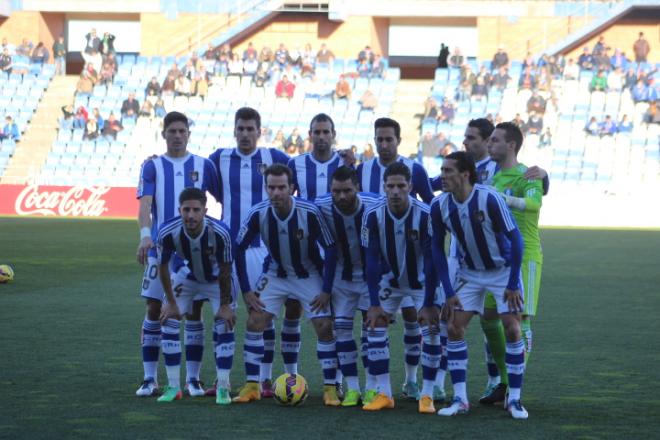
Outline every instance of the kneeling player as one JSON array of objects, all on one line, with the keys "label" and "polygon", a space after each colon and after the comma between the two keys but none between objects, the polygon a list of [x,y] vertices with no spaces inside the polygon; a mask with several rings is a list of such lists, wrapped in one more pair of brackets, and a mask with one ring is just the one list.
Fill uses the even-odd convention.
[{"label": "kneeling player", "polygon": [[[506,408],[515,419],[526,419],[528,415],[520,400],[521,389],[524,370],[524,344],[521,339],[520,322],[523,301],[521,296],[519,275],[522,256],[522,238],[503,198],[494,189],[476,183],[477,177],[473,159],[466,152],[455,152],[446,157],[442,165],[442,184],[444,192],[431,203],[429,228],[432,235],[433,256],[446,296],[446,306],[449,316],[449,340],[447,348],[449,369],[454,388],[454,398],[451,405],[438,411],[439,415],[449,416],[465,413],[469,410],[466,388],[466,378],[468,353],[464,333],[474,313],[483,313],[484,299],[487,291],[492,293],[497,303],[497,309],[505,328],[506,340],[506,364],[509,381],[509,394]],[[455,287],[450,283],[444,247],[445,231],[450,231],[457,240],[462,257],[462,264],[456,275]]]},{"label": "kneeling player", "polygon": [[[373,207],[363,215],[362,243],[366,250],[366,270],[371,305],[367,314],[368,332],[369,373],[377,377],[378,393],[371,403],[364,406],[364,410],[373,411],[394,407],[389,372],[389,344],[387,334],[387,326],[392,316],[400,306],[403,298],[411,298],[416,309],[421,310],[423,343],[422,348],[423,387],[418,410],[423,413],[434,413],[432,394],[441,352],[439,332],[437,325],[429,325],[437,322],[437,310],[433,305],[436,282],[433,268],[428,229],[428,206],[409,196],[412,187],[410,169],[404,164],[396,162],[387,167],[383,175],[386,200]],[[381,259],[389,269],[388,273],[381,275]]]},{"label": "kneeling player", "polygon": [[[160,403],[181,399],[180,377],[181,347],[179,337],[179,330],[181,315],[190,313],[193,299],[196,295],[203,295],[211,302],[215,315],[214,336],[218,385],[216,403],[224,405],[231,403],[229,395],[229,375],[233,359],[234,343],[235,304],[232,293],[232,247],[228,228],[225,224],[206,215],[206,194],[197,188],[186,188],[179,196],[180,216],[172,219],[162,226],[158,236],[159,258],[159,277],[165,293],[166,301],[162,308],[161,321],[163,328],[163,348],[169,385],[158,400]],[[174,289],[171,284],[168,264],[170,259],[175,253],[187,262],[190,273],[184,278],[176,277]]]},{"label": "kneeling player", "polygon": [[[318,337],[317,352],[324,378],[324,404],[330,406],[340,405],[335,386],[337,363],[330,306],[332,285],[335,269],[332,263],[336,263],[335,243],[316,205],[303,199],[293,197],[292,171],[286,165],[274,164],[265,169],[264,177],[269,200],[259,203],[251,209],[238,234],[236,266],[241,288],[249,313],[245,337],[244,356],[246,371],[246,383],[233,402],[244,403],[260,399],[259,381],[260,365],[264,350],[263,332],[279,314],[287,298],[292,297],[300,302],[306,314],[311,319]],[[245,251],[253,240],[259,234],[270,252],[264,264],[264,273],[257,283],[256,293],[251,290],[245,263]],[[325,249],[325,261],[320,257],[319,244]]]}]

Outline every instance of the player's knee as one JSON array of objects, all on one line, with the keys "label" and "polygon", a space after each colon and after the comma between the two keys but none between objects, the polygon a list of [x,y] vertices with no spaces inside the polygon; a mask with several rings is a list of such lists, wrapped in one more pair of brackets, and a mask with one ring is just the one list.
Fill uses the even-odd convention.
[{"label": "player's knee", "polygon": [[268,313],[262,312],[251,311],[248,317],[246,325],[247,330],[253,332],[263,332],[267,328],[271,321],[271,317]]},{"label": "player's knee", "polygon": [[514,318],[513,316],[508,319],[503,319],[504,328],[505,336],[507,341],[517,341],[520,339],[521,335],[520,323],[519,320]]},{"label": "player's knee", "polygon": [[447,328],[449,340],[460,340],[464,339],[465,330],[463,326],[459,324],[451,322],[449,322]]},{"label": "player's knee", "polygon": [[147,319],[152,320],[150,321],[155,321],[159,320],[161,309],[161,302],[157,300],[153,299],[146,299],[146,309]]},{"label": "player's knee", "polygon": [[316,332],[319,340],[324,341],[329,341],[333,339],[333,328],[334,328],[332,320],[329,318],[326,317],[322,318],[313,319],[312,322]]},{"label": "player's knee", "polygon": [[285,303],[285,318],[291,320],[300,319],[302,315],[303,311],[302,306],[298,300],[287,299]]},{"label": "player's knee", "polygon": [[415,308],[413,307],[407,307],[401,309],[402,317],[404,321],[409,322],[417,322],[418,317],[417,316],[417,312]]}]

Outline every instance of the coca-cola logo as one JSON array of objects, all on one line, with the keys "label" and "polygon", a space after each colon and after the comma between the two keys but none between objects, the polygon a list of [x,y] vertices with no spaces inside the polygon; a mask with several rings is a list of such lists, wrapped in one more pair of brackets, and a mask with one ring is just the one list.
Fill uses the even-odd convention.
[{"label": "coca-cola logo", "polygon": [[108,210],[106,206],[106,201],[100,198],[109,191],[111,187],[93,187],[75,186],[62,191],[44,191],[40,192],[38,185],[29,185],[23,189],[17,197],[15,203],[15,210],[18,215],[41,215],[48,216],[52,215],[69,216],[98,217]]}]

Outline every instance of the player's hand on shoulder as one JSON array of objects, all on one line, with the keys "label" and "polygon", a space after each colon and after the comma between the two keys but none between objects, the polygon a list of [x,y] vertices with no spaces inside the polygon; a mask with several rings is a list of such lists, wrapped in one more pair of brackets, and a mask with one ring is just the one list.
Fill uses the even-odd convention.
[{"label": "player's hand on shoulder", "polygon": [[154,246],[153,242],[151,237],[145,237],[141,239],[141,240],[139,245],[137,249],[137,253],[136,255],[138,263],[142,265],[146,264],[149,250]]},{"label": "player's hand on shoulder", "polygon": [[524,177],[529,180],[537,179],[541,180],[547,177],[547,173],[545,169],[538,167],[540,166],[532,166],[528,168],[527,169],[524,176]]},{"label": "player's hand on shoulder", "polygon": [[320,294],[316,296],[310,304],[312,312],[326,311],[330,303],[331,295],[325,292],[321,292]]},{"label": "player's hand on shoulder", "polygon": [[225,321],[227,330],[231,330],[234,328],[236,321],[236,316],[230,304],[222,304],[218,310],[215,316],[216,319],[221,319]]},{"label": "player's hand on shoulder", "polygon": [[252,309],[258,312],[263,311],[264,307],[263,302],[259,298],[257,294],[253,291],[243,293],[243,298],[245,303],[248,308],[248,310]]},{"label": "player's hand on shoulder", "polygon": [[173,319],[180,320],[181,318],[180,312],[176,303],[164,303],[161,308],[160,320],[161,324],[165,324],[168,319]]}]

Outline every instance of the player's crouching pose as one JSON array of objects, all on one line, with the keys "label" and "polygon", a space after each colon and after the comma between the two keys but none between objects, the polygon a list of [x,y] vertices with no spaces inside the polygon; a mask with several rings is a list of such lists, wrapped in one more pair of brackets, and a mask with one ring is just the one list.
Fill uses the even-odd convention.
[{"label": "player's crouching pose", "polygon": [[[464,333],[474,313],[483,313],[485,295],[487,291],[492,293],[497,303],[497,309],[505,328],[506,340],[506,364],[509,382],[509,393],[506,407],[514,419],[526,419],[528,415],[520,400],[521,389],[524,371],[524,345],[521,339],[520,322],[523,304],[519,278],[522,255],[522,238],[502,196],[493,189],[476,183],[477,177],[473,159],[467,152],[455,152],[446,157],[441,167],[443,193],[432,201],[430,212],[429,231],[432,237],[433,258],[445,292],[449,324],[448,363],[450,374],[454,387],[454,398],[450,406],[437,411],[439,415],[450,416],[465,413],[469,410],[466,388],[466,378],[468,353]],[[450,231],[458,242],[462,259],[456,278],[454,286],[450,283],[444,247],[445,231]]]},{"label": "player's crouching pose", "polygon": [[[292,172],[286,165],[273,164],[264,171],[266,189],[269,199],[254,206],[249,213],[240,230],[237,238],[236,267],[241,289],[249,313],[244,345],[244,356],[246,372],[246,383],[233,402],[244,403],[260,399],[259,381],[260,365],[264,350],[263,332],[278,315],[287,298],[292,297],[300,302],[307,316],[311,319],[318,338],[317,354],[324,376],[324,404],[330,406],[340,405],[335,386],[337,363],[330,304],[332,285],[336,261],[334,240],[318,209],[313,203],[293,196]],[[264,273],[257,283],[256,292],[251,290],[247,274],[245,256],[246,250],[256,235],[260,235],[270,254],[264,263]],[[325,249],[325,262],[320,255],[319,244]]]},{"label": "player's crouching pose", "polygon": [[[216,396],[216,403],[223,405],[231,403],[229,392],[229,375],[233,359],[234,345],[235,302],[232,293],[232,248],[229,230],[223,222],[206,216],[206,194],[197,188],[186,188],[179,196],[180,216],[172,219],[162,226],[158,237],[159,277],[164,289],[166,300],[162,307],[160,319],[163,326],[163,347],[169,384],[158,402],[170,402],[181,398],[180,379],[181,347],[179,336],[179,330],[181,315],[190,313],[193,299],[196,295],[203,295],[211,302],[215,315],[214,334],[216,365],[218,384]],[[168,265],[173,253],[187,261],[190,272],[186,277],[176,276],[172,287]]]},{"label": "player's crouching pose", "polygon": [[[366,270],[371,305],[367,313],[368,333],[369,373],[377,377],[378,393],[371,403],[364,406],[364,410],[373,411],[394,407],[389,372],[389,347],[387,327],[391,317],[399,308],[403,298],[410,298],[421,316],[423,341],[422,347],[423,385],[422,395],[419,402],[419,411],[423,413],[435,413],[432,395],[441,353],[437,308],[433,305],[436,283],[428,232],[428,206],[410,196],[411,186],[411,171],[404,163],[396,162],[388,166],[383,175],[386,199],[365,212],[362,233],[362,243],[366,250]],[[389,272],[382,275],[381,260],[389,268]]]}]

